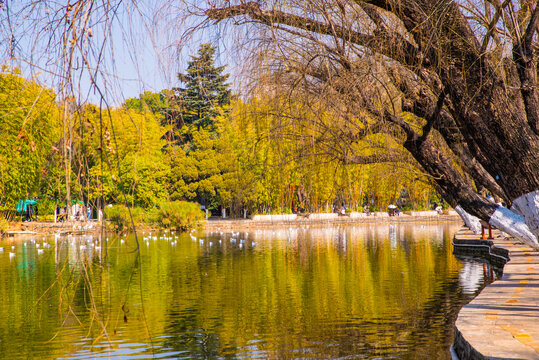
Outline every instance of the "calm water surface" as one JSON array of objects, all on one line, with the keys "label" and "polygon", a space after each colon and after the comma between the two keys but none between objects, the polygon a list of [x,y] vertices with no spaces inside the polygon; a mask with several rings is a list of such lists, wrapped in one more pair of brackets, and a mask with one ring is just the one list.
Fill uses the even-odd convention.
[{"label": "calm water surface", "polygon": [[155,358],[215,359],[232,358],[318,358],[403,359],[448,359],[454,321],[459,308],[494,274],[488,265],[454,258],[450,241],[459,224],[439,225],[393,225],[263,230],[237,233],[139,234],[140,252],[136,251],[135,237],[74,237],[6,239],[0,242],[0,358],[54,358],[67,359],[112,358],[132,359]]}]

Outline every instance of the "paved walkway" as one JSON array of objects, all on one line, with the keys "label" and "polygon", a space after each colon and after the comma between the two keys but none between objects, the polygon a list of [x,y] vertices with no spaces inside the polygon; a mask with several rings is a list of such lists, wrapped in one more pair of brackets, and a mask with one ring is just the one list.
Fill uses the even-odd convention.
[{"label": "paved walkway", "polygon": [[[460,359],[539,359],[539,252],[534,251],[524,244],[512,238],[503,238],[499,231],[494,231],[492,243],[496,247],[507,249],[509,253],[510,261],[504,266],[502,278],[489,285],[473,300],[462,308],[459,313],[456,325],[455,349]],[[480,237],[465,228],[456,234],[455,242],[464,242],[477,243]],[[466,350],[464,345],[466,341],[471,346]]]}]

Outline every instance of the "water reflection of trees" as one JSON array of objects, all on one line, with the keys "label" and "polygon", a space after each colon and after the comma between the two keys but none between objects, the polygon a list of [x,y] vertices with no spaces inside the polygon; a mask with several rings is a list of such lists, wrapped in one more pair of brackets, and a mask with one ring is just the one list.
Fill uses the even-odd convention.
[{"label": "water reflection of trees", "polygon": [[[439,301],[446,305],[445,297],[451,297],[458,282],[455,278],[442,288],[438,285],[448,273],[456,274],[457,266],[439,229],[427,228],[408,232],[406,228],[372,228],[361,231],[353,228],[274,231],[259,231],[249,235],[264,248],[260,252],[267,255],[246,257],[226,235],[222,238],[223,248],[204,246],[205,260],[197,271],[202,274],[212,270],[210,285],[201,276],[199,285],[204,295],[195,302],[212,313],[199,320],[210,322],[203,328],[219,332],[222,350],[249,347],[249,340],[259,332],[272,334],[285,340],[280,349],[264,343],[257,345],[269,354],[279,353],[284,350],[303,349],[307,351],[316,343],[328,344],[337,341],[340,345],[334,353],[323,345],[315,351],[329,352],[335,357],[347,349],[355,351],[359,344],[365,348],[381,346],[380,353],[399,342],[422,341],[421,337],[432,331],[432,321],[441,322],[431,311],[440,310],[440,306],[428,306]],[[329,322],[341,319],[334,333],[324,328],[320,334],[311,327],[320,319]],[[426,300],[409,303],[397,296],[400,291],[408,294],[421,293],[417,298]],[[229,261],[226,256],[212,263],[210,254],[225,251],[235,261]],[[375,322],[380,331],[374,334],[361,326]],[[442,306],[443,319],[450,319],[453,309]],[[388,312],[399,314],[398,319],[383,321]],[[417,310],[425,307],[420,320],[402,320],[418,316]],[[178,294],[183,293],[181,281],[173,287]],[[401,286],[387,285],[395,278],[399,278]],[[447,333],[438,335],[446,339],[442,344],[447,344],[451,336]],[[244,251],[258,251],[247,243]],[[432,341],[429,347],[441,347],[440,342]],[[387,241],[393,231],[396,243]],[[257,329],[251,333],[237,330]],[[179,321],[170,313],[171,322]],[[348,292],[346,299],[338,298]],[[418,243],[414,248],[410,246],[411,242]],[[410,254],[412,248],[416,253]]]},{"label": "water reflection of trees", "polygon": [[47,296],[47,306],[37,306],[41,323],[32,318],[26,329],[30,333],[42,332],[36,339],[51,340],[48,350],[58,356],[104,351],[114,355],[120,344],[134,342],[148,345],[142,352],[148,354],[153,343],[153,351],[195,357],[239,357],[256,354],[262,357],[335,357],[353,354],[404,355],[444,352],[451,338],[450,325],[456,310],[455,295],[461,297],[458,282],[459,262],[452,256],[448,238],[451,228],[429,227],[411,229],[401,225],[377,227],[348,227],[320,229],[285,229],[235,234],[215,233],[193,239],[186,236],[179,238],[177,247],[162,238],[142,246],[140,258],[126,245],[112,239],[107,255],[87,248],[75,250],[72,240],[59,243],[52,254],[35,262],[40,270],[34,272],[41,283],[14,283],[15,289],[0,284],[0,296],[12,291],[24,293],[22,285],[34,288],[25,306],[19,304],[19,318],[54,281],[62,280]]}]

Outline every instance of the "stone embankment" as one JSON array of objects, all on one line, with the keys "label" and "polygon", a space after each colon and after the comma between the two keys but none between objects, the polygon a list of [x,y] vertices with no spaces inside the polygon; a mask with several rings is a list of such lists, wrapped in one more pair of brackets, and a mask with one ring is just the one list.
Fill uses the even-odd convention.
[{"label": "stone embankment", "polygon": [[12,223],[6,234],[8,236],[35,235],[70,234],[77,234],[97,232],[101,230],[101,223],[96,221],[84,222],[70,221],[53,223],[52,221],[36,221],[32,222],[22,222]]},{"label": "stone embankment", "polygon": [[404,212],[397,216],[391,216],[386,212],[377,212],[368,214],[360,213],[348,213],[344,215],[333,213],[323,213],[304,215],[288,214],[266,215],[254,215],[249,219],[231,219],[213,218],[205,222],[204,228],[211,231],[220,230],[225,231],[229,230],[248,229],[255,229],[277,227],[325,226],[390,223],[410,223],[419,222],[423,224],[431,222],[446,222],[461,221],[460,215],[453,211],[447,211],[440,215],[435,211]]},{"label": "stone embankment", "polygon": [[539,252],[533,250],[523,243],[512,238],[507,237],[498,231],[494,231],[492,240],[484,240],[464,227],[455,236],[454,242],[455,252],[485,256],[489,261],[503,266],[503,277],[484,288],[478,296],[460,310],[455,326],[455,339],[452,349],[453,358],[462,360],[475,359],[539,359]]}]

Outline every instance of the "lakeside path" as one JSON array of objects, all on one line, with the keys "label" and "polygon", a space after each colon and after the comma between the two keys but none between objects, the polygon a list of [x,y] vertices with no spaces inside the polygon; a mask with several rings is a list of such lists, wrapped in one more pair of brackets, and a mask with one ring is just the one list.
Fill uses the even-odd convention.
[{"label": "lakeside path", "polygon": [[228,219],[212,218],[204,223],[204,229],[211,231],[228,231],[232,230],[236,231],[241,230],[270,228],[277,227],[297,227],[310,226],[317,227],[347,225],[372,224],[416,223],[425,224],[443,222],[463,222],[459,215],[412,216],[412,215],[401,214],[400,216],[377,216],[373,215],[369,216],[354,218],[346,216],[340,216],[329,219],[316,219],[299,217],[292,220],[263,220],[241,219]]},{"label": "lakeside path", "polygon": [[[495,229],[491,242],[490,250],[491,258],[497,258],[508,254],[510,260],[504,265],[502,277],[484,288],[478,296],[460,310],[455,326],[455,341],[453,345],[453,349],[460,360],[475,359],[539,359],[539,252],[534,251],[523,243],[513,238],[505,237]],[[479,235],[474,234],[466,228],[462,228],[455,236],[454,244],[455,249],[459,248],[459,253],[466,253],[467,249],[472,252],[480,247],[487,249],[488,240],[481,240]]]}]

